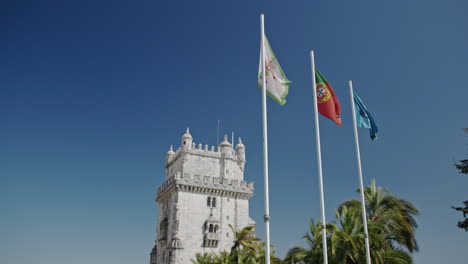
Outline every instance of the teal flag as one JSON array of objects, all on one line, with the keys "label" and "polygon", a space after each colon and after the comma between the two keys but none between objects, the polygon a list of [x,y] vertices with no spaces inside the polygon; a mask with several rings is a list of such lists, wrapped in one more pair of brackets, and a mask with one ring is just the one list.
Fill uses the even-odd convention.
[{"label": "teal flag", "polygon": [[355,113],[357,126],[370,129],[369,130],[371,139],[373,140],[377,138],[378,128],[372,116],[357,94],[353,92],[354,101],[355,107]]}]

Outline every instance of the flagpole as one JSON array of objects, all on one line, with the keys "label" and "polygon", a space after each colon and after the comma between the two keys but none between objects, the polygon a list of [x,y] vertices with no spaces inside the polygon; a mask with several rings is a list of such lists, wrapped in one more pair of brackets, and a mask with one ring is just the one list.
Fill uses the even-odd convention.
[{"label": "flagpole", "polygon": [[266,240],[266,247],[265,264],[270,264],[270,228],[269,223],[270,219],[269,212],[269,198],[268,175],[268,150],[267,127],[267,117],[266,94],[266,84],[265,61],[265,43],[264,20],[264,14],[261,14],[261,50],[262,80],[262,107],[263,141],[263,145],[264,163],[263,161],[264,169],[264,189],[265,211],[264,218],[265,226],[266,234],[265,232]]},{"label": "flagpole", "polygon": [[353,124],[354,128],[355,146],[356,153],[357,159],[358,170],[360,185],[361,200],[362,210],[362,216],[364,228],[364,233],[366,250],[366,254],[367,264],[371,264],[370,253],[368,234],[367,223],[365,200],[363,182],[361,162],[360,153],[358,133],[356,121],[355,106],[353,89],[352,82],[350,79],[349,84],[350,96],[352,112]]},{"label": "flagpole", "polygon": [[317,157],[318,167],[318,171],[320,191],[321,212],[322,220],[322,232],[323,254],[323,263],[328,264],[327,248],[326,233],[326,225],[325,214],[324,197],[323,184],[322,171],[321,150],[320,141],[320,134],[318,112],[316,86],[315,69],[314,52],[312,49],[310,52],[311,57],[312,75],[313,87],[314,109],[314,113],[316,132]]}]

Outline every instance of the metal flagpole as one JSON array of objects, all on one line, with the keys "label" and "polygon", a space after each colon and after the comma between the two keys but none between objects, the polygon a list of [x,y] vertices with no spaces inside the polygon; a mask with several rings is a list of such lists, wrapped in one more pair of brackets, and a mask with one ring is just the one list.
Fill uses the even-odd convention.
[{"label": "metal flagpole", "polygon": [[265,43],[264,20],[264,14],[261,14],[261,54],[262,76],[262,88],[262,103],[263,137],[263,145],[264,163],[263,161],[264,169],[264,187],[265,207],[265,211],[264,218],[266,233],[265,232],[266,240],[266,248],[265,263],[270,264],[270,232],[269,223],[270,219],[269,212],[269,203],[268,170],[268,150],[267,127],[267,115],[266,96],[266,92],[265,53]]},{"label": "metal flagpole", "polygon": [[321,212],[322,220],[322,232],[323,254],[323,263],[328,264],[327,248],[326,231],[325,209],[324,202],[323,180],[322,175],[321,149],[320,142],[320,134],[318,114],[317,97],[316,86],[315,69],[314,52],[312,49],[310,52],[311,57],[312,75],[313,87],[314,109],[314,113],[316,132],[317,157],[318,167],[318,171],[320,191]]},{"label": "metal flagpole", "polygon": [[358,133],[357,128],[355,112],[354,94],[353,91],[352,82],[350,79],[349,83],[350,97],[351,102],[352,114],[354,130],[355,141],[355,145],[357,160],[358,170],[360,185],[361,200],[362,210],[362,214],[364,229],[365,242],[366,250],[366,254],[367,264],[371,264],[370,253],[368,234],[367,223],[365,200],[363,182],[361,163],[359,143]]}]

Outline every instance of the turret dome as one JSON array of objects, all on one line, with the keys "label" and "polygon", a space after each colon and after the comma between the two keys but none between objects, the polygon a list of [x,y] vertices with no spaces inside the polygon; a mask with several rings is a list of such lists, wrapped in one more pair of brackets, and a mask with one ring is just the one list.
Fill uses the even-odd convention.
[{"label": "turret dome", "polygon": [[187,127],[185,134],[183,134],[182,139],[188,139],[192,140],[193,138],[190,133],[189,127],[188,129]]},{"label": "turret dome", "polygon": [[167,156],[171,156],[176,152],[173,151],[173,147],[174,146],[170,145],[170,148],[168,152],[167,151]]},{"label": "turret dome", "polygon": [[191,149],[192,149],[192,145],[193,137],[191,136],[189,128],[188,127],[186,131],[183,135],[181,139],[181,146],[182,150],[187,151]]},{"label": "turret dome", "polygon": [[232,147],[231,143],[228,142],[228,139],[226,134],[224,137],[224,141],[219,144],[220,151],[222,156],[228,157],[232,157],[233,148]]},{"label": "turret dome", "polygon": [[240,148],[244,148],[245,150],[245,147],[242,142],[241,138],[239,136],[238,144],[236,146],[236,150]]},{"label": "turret dome", "polygon": [[221,147],[227,146],[232,147],[231,143],[229,143],[227,136],[226,134],[224,137],[224,140],[218,145]]}]

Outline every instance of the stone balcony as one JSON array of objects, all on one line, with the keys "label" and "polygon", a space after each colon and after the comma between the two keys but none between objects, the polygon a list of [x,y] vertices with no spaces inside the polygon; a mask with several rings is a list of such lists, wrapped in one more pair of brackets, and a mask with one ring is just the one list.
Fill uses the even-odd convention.
[{"label": "stone balcony", "polygon": [[205,239],[208,240],[220,240],[221,236],[221,234],[219,233],[206,233],[205,235]]},{"label": "stone balcony", "polygon": [[221,233],[219,232],[217,233],[206,233],[204,236],[204,245],[202,246],[210,248],[214,248],[218,247],[219,242],[221,239]]}]

